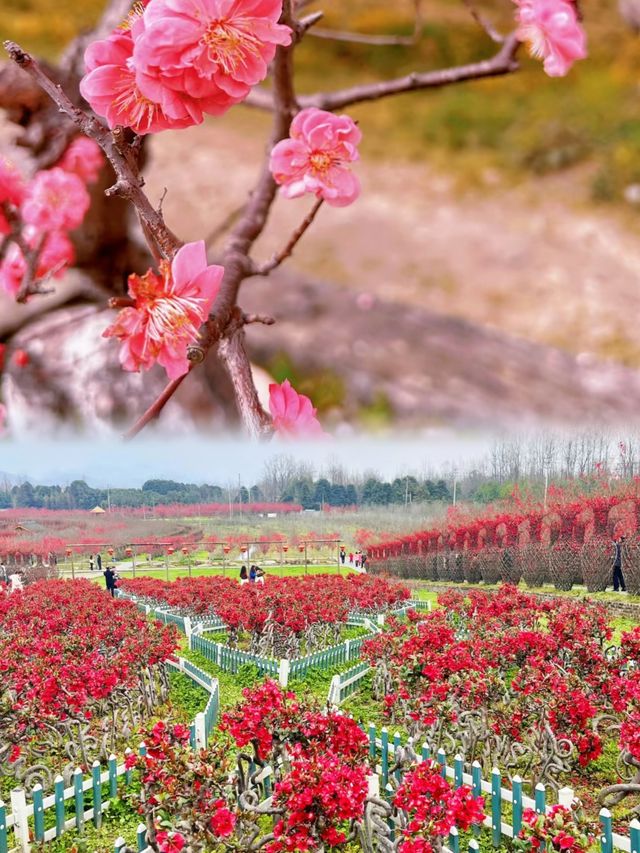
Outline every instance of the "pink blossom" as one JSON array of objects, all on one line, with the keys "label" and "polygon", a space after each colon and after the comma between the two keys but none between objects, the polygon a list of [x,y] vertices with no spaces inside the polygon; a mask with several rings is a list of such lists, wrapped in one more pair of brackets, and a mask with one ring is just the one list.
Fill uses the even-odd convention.
[{"label": "pink blossom", "polygon": [[161,831],[156,833],[156,839],[160,853],[180,853],[185,846],[185,840],[181,833]]},{"label": "pink blossom", "polygon": [[202,118],[201,111],[192,116],[178,93],[167,92],[163,106],[141,93],[132,63],[133,41],[132,31],[117,30],[106,39],[91,43],[84,54],[87,73],[80,83],[81,94],[97,114],[104,117],[111,128],[121,125],[130,127],[137,133],[142,135],[170,128],[182,128],[200,122]]},{"label": "pink blossom", "polygon": [[24,197],[25,187],[22,177],[14,165],[9,161],[0,156],[0,234],[9,234],[11,229],[4,213],[1,205],[8,204],[16,207],[20,205]]},{"label": "pink blossom", "polygon": [[230,811],[223,800],[218,800],[213,804],[216,810],[210,820],[211,829],[217,837],[222,838],[228,837],[232,834],[236,824],[236,817],[234,813]]},{"label": "pink blossom", "polygon": [[4,404],[0,403],[0,437],[2,437],[6,434],[7,428],[7,410]]},{"label": "pink blossom", "polygon": [[308,397],[295,391],[288,380],[280,384],[270,384],[269,389],[270,396],[269,406],[274,428],[278,434],[293,438],[302,437],[322,437],[326,435],[316,417],[316,410]]},{"label": "pink blossom", "polygon": [[97,179],[100,171],[104,164],[104,157],[100,148],[96,142],[84,136],[79,136],[70,143],[58,164],[60,168],[75,174],[86,183],[94,183]]},{"label": "pink blossom", "polygon": [[297,114],[291,125],[289,138],[277,143],[271,153],[270,168],[276,182],[282,186],[282,193],[288,198],[294,198],[310,192],[326,200],[328,204],[338,207],[350,205],[360,194],[360,186],[357,178],[351,171],[349,164],[359,159],[357,147],[361,139],[361,132],[349,116],[336,116],[331,113],[314,108],[308,108]]},{"label": "pink blossom", "polygon": [[[53,231],[47,234],[39,255],[36,271],[36,277],[40,279],[50,275],[57,278],[61,276],[69,265],[75,260],[75,252],[72,242],[64,232]],[[37,238],[33,235],[29,240],[30,245],[35,246]]]},{"label": "pink blossom", "polygon": [[144,276],[129,275],[129,294],[136,306],[123,308],[112,326],[102,334],[106,337],[115,337],[124,342],[119,355],[124,370],[135,371],[149,368],[156,362],[164,367],[170,379],[175,379],[185,374],[189,368],[187,348],[196,340],[200,326],[207,317],[218,291],[224,270],[221,266],[207,264],[204,240],[184,245],[176,254],[171,264],[162,262],[159,275],[150,269]]},{"label": "pink blossom", "polygon": [[550,76],[556,77],[566,75],[574,61],[586,57],[586,35],[578,20],[575,4],[570,0],[515,0],[518,7],[516,15],[519,25],[516,35],[522,41],[528,43],[531,55],[542,60],[545,72]]},{"label": "pink blossom", "polygon": [[142,21],[143,29],[135,39],[134,60],[139,88],[149,97],[156,99],[164,89],[172,89],[199,100],[205,113],[218,114],[244,99],[252,87],[264,79],[278,44],[287,45],[291,40],[290,28],[277,23],[282,11],[282,0],[158,0],[154,0],[145,10]]},{"label": "pink blossom", "polygon": [[27,266],[23,254],[19,248],[15,243],[11,243],[2,262],[0,264],[0,287],[10,296],[14,297],[18,294]]},{"label": "pink blossom", "polygon": [[71,230],[77,228],[81,223],[90,205],[90,198],[85,186],[77,175],[66,172],[60,167],[55,168],[37,173],[28,186],[21,210],[23,221],[43,231]]}]

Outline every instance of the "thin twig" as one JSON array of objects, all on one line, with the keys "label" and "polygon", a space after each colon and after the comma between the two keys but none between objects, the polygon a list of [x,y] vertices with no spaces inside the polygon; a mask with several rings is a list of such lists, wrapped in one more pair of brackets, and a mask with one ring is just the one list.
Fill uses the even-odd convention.
[{"label": "thin twig", "polygon": [[257,275],[265,276],[274,270],[292,255],[294,249],[302,237],[311,225],[323,203],[324,199],[321,198],[316,200],[315,204],[301,223],[291,236],[284,248],[279,252],[268,262],[261,266],[257,267],[256,272]]},{"label": "thin twig", "polygon": [[147,227],[164,257],[170,259],[182,244],[166,225],[163,218],[153,206],[148,198],[142,190],[143,180],[139,173],[137,165],[128,146],[97,119],[74,105],[59,85],[55,84],[34,59],[14,42],[5,41],[4,46],[12,60],[32,77],[61,110],[72,120],[82,133],[97,142],[106,154],[116,174],[116,184],[105,192],[109,195],[118,194],[130,200],[134,206],[143,224]]},{"label": "thin twig", "polygon": [[338,110],[353,104],[376,100],[407,92],[441,87],[470,80],[504,75],[519,69],[516,56],[520,43],[513,32],[505,40],[499,52],[489,59],[474,63],[423,73],[414,73],[392,80],[360,85],[336,91],[332,93],[319,93],[299,98],[300,108],[315,107],[330,111]]},{"label": "thin twig", "polygon": [[[158,418],[165,406],[173,396],[188,374],[188,372],[179,377],[169,382],[163,391],[145,412],[123,436],[124,440],[130,440],[137,436],[150,422]],[[193,368],[190,366],[189,371]]]},{"label": "thin twig", "polygon": [[477,10],[472,0],[463,0],[464,5],[465,5],[474,19],[485,32],[491,40],[498,44],[504,43],[505,37],[497,31],[490,21]]},{"label": "thin twig", "polygon": [[376,46],[413,46],[416,42],[416,34],[409,36],[377,35],[369,34],[325,28],[313,28],[309,34],[313,37],[329,40],[360,44],[364,44]]},{"label": "thin twig", "polygon": [[261,324],[269,326],[274,325],[276,321],[275,318],[269,315],[264,315],[251,313],[249,314],[245,313],[242,318],[245,325],[256,324]]}]

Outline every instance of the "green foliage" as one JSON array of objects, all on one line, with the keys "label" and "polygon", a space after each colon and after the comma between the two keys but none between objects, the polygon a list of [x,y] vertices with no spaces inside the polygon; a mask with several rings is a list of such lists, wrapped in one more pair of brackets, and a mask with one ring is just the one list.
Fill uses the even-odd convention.
[{"label": "green foliage", "polygon": [[169,670],[170,696],[173,708],[183,718],[183,722],[192,722],[198,712],[203,710],[208,700],[208,693],[191,679],[182,673]]}]

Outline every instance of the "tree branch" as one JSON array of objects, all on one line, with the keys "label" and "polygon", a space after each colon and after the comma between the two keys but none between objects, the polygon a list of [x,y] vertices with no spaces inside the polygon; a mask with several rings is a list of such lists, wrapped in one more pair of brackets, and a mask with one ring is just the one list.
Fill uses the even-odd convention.
[{"label": "tree branch", "polygon": [[13,42],[5,41],[4,46],[12,60],[30,75],[54,102],[74,123],[82,133],[96,141],[104,151],[116,174],[116,183],[106,194],[118,194],[130,200],[134,206],[143,224],[153,236],[164,257],[170,259],[182,244],[166,225],[163,219],[142,190],[144,182],[140,175],[130,146],[94,117],[74,105],[59,85],[55,84],[34,59]]},{"label": "tree branch", "polygon": [[[188,374],[186,373],[176,379],[170,381],[163,391],[159,396],[146,411],[122,437],[126,440],[130,440],[134,438],[152,421],[158,418],[165,406],[180,386]],[[192,369],[191,365],[188,372]]]},{"label": "tree branch", "polygon": [[249,436],[254,439],[264,438],[272,432],[271,417],[265,412],[260,403],[253,379],[250,362],[245,348],[244,317],[239,311],[237,328],[222,339],[218,346],[218,353],[231,379],[239,409],[245,429]]},{"label": "tree branch", "polygon": [[353,104],[377,100],[394,95],[431,88],[439,88],[443,86],[475,79],[505,75],[518,69],[516,56],[520,43],[513,33],[505,39],[500,51],[490,59],[455,67],[422,73],[414,73],[392,80],[360,85],[329,93],[319,93],[299,98],[300,108],[315,107],[330,111],[338,110]]},{"label": "tree branch", "polygon": [[313,222],[324,200],[321,198],[316,200],[315,204],[307,215],[295,231],[283,249],[279,252],[268,262],[263,265],[258,267],[255,271],[257,275],[265,276],[274,270],[292,255],[294,249],[297,244]]}]

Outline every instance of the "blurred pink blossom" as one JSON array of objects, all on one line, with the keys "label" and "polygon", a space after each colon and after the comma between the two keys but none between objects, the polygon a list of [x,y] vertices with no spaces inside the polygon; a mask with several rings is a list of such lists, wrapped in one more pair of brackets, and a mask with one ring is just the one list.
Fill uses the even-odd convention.
[{"label": "blurred pink blossom", "polygon": [[557,77],[566,75],[574,61],[585,58],[587,54],[585,33],[578,19],[575,4],[569,0],[516,0],[517,10],[516,16],[519,26],[516,34],[520,41],[528,43],[531,55],[542,60],[545,72],[550,76]]},{"label": "blurred pink blossom", "polygon": [[291,438],[306,438],[325,437],[326,435],[316,417],[316,410],[307,396],[297,393],[288,380],[285,380],[282,384],[269,384],[269,406],[274,428],[277,434]]},{"label": "blurred pink blossom", "polygon": [[22,220],[26,223],[44,231],[73,230],[80,225],[90,205],[90,197],[82,180],[76,175],[65,171],[61,168],[57,167],[49,170],[38,172],[27,187],[26,194],[21,207]]},{"label": "blurred pink blossom", "polygon": [[25,189],[25,185],[22,177],[14,165],[9,161],[0,156],[0,234],[8,234],[11,229],[1,206],[6,203],[16,207],[20,205],[24,197]]},{"label": "blurred pink blossom", "polygon": [[360,194],[359,181],[350,168],[350,164],[359,159],[357,147],[361,139],[361,132],[349,116],[336,116],[331,113],[314,108],[307,108],[298,113],[291,124],[290,137],[276,144],[271,153],[270,168],[276,182],[282,186],[282,192],[288,199],[311,193],[326,200],[328,204],[339,207],[351,204]]},{"label": "blurred pink blossom", "polygon": [[75,174],[86,183],[94,183],[97,179],[105,161],[102,151],[96,142],[84,136],[79,136],[70,143],[58,164],[58,166],[68,172]]}]

